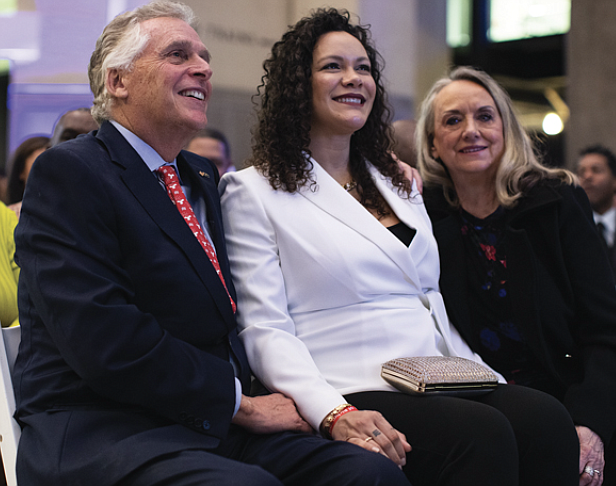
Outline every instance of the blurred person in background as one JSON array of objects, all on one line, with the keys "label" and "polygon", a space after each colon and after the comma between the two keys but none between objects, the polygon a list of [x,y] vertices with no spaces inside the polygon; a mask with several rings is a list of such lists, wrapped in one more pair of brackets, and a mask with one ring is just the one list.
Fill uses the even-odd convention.
[{"label": "blurred person in background", "polygon": [[221,177],[225,172],[231,172],[236,171],[231,156],[231,152],[228,140],[222,132],[213,128],[206,127],[194,136],[185,149],[206,158],[213,162],[216,166]]},{"label": "blurred person in background", "polygon": [[9,171],[7,187],[7,203],[12,210],[19,216],[21,205],[26,184],[31,169],[34,162],[39,155],[49,147],[50,138],[45,136],[35,136],[26,139],[21,143],[15,151],[9,163]]},{"label": "blurred person in background", "polygon": [[49,146],[54,146],[64,141],[71,140],[81,134],[89,133],[90,131],[98,129],[98,124],[91,115],[89,108],[82,107],[65,112],[56,123],[54,129]]},{"label": "blurred person in background", "polygon": [[616,270],[616,247],[615,243],[616,221],[616,208],[613,203],[616,191],[616,157],[613,152],[604,146],[597,144],[585,148],[581,151],[577,169],[580,184],[585,190],[590,202],[593,212],[593,218],[607,250],[612,270]]},{"label": "blurred person in background", "polygon": [[0,201],[6,204],[8,201],[8,176],[5,168],[3,166],[0,170]]},{"label": "blurred person in background", "polygon": [[18,324],[17,287],[18,286],[19,270],[14,258],[15,248],[14,235],[14,231],[18,221],[15,213],[9,209],[5,204],[0,203],[0,241],[1,245],[0,256],[0,322],[2,327],[6,327]]},{"label": "blurred person in background", "polygon": [[47,148],[97,129],[98,125],[92,116],[88,108],[78,108],[64,113],[56,123],[51,138],[42,136],[33,137],[23,142],[16,150],[12,160],[7,189],[7,201],[10,208],[16,213],[19,219],[21,208],[21,203],[29,174],[35,159]]},{"label": "blurred person in background", "polygon": [[415,132],[416,124],[415,120],[409,119],[404,119],[402,120],[398,120],[392,123],[394,143],[393,146],[393,151],[399,160],[413,167],[417,167],[417,156],[415,142]]}]

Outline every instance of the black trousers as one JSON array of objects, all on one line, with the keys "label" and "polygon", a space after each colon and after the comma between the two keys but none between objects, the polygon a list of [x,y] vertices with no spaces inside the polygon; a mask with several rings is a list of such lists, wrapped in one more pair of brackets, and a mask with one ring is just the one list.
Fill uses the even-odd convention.
[{"label": "black trousers", "polygon": [[346,397],[348,402],[361,409],[378,410],[397,429],[405,434],[413,449],[408,455],[404,471],[414,486],[482,486],[530,486],[534,485],[577,486],[579,482],[578,469],[579,445],[574,426],[569,414],[562,404],[548,394],[528,388],[511,385],[500,385],[494,392],[471,398],[462,398],[441,396],[419,397],[393,392],[367,392],[351,394]]},{"label": "black trousers", "polygon": [[136,470],[123,480],[118,486],[233,486],[410,486],[406,477],[393,462],[381,455],[370,452],[348,443],[329,441],[310,435],[289,433],[266,435],[255,435],[233,426],[229,435],[218,448],[211,451],[199,450],[188,450],[160,457]]},{"label": "black trousers", "polygon": [[616,434],[611,440],[609,444],[604,444],[605,469],[603,479],[603,486],[616,486]]}]

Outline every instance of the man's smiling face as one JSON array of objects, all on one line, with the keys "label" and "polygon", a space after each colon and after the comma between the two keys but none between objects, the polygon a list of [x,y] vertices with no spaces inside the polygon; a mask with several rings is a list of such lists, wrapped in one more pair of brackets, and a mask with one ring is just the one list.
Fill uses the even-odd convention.
[{"label": "man's smiling face", "polygon": [[174,131],[192,133],[204,128],[207,123],[206,111],[212,88],[210,81],[212,73],[209,64],[209,53],[194,29],[182,20],[174,18],[157,18],[142,22],[141,27],[151,37],[143,52],[137,59],[132,70],[122,76],[127,95],[122,110],[132,125],[145,125],[150,136],[172,136]]}]

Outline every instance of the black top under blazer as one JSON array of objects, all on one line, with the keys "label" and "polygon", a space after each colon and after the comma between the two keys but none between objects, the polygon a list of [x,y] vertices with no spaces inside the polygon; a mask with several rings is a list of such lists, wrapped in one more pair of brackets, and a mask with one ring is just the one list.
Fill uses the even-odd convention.
[{"label": "black top under blazer", "polygon": [[[605,250],[595,229],[589,202],[582,188],[563,184],[555,180],[546,180],[531,188],[508,213],[503,243],[507,257],[508,286],[515,322],[523,332],[533,353],[564,392],[562,399],[576,424],[587,426],[598,434],[607,445],[616,430],[616,292],[614,279]],[[468,300],[467,263],[456,210],[448,205],[440,187],[427,187],[424,192],[424,199],[439,247],[441,270],[440,285],[450,319],[475,351],[480,350],[477,334],[470,319]]]},{"label": "black top under blazer", "polygon": [[[47,150],[37,160],[30,175],[16,234],[16,257],[21,267],[19,300],[22,341],[13,376],[17,403],[17,417],[23,428],[18,454],[18,476],[20,484],[111,484],[154,457],[186,449],[214,449],[227,434],[235,407],[235,380],[229,354],[234,353],[244,388],[248,390],[250,373],[242,345],[237,338],[235,318],[225,290],[207,256],[155,176],[115,127],[106,121],[99,130]],[[229,291],[235,299],[224,242],[217,186],[219,176],[214,164],[184,151],[176,158],[182,178],[205,199],[210,232]],[[113,463],[113,471],[102,467]]]}]

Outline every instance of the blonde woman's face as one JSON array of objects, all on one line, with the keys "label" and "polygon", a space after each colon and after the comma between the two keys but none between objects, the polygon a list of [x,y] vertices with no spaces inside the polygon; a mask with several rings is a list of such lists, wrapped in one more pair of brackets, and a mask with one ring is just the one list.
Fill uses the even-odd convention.
[{"label": "blonde woman's face", "polygon": [[502,119],[491,95],[481,86],[470,81],[462,80],[452,82],[440,91],[434,100],[434,138],[431,153],[433,158],[440,159],[448,169],[454,183],[463,182],[469,178],[494,178],[505,148]]}]

